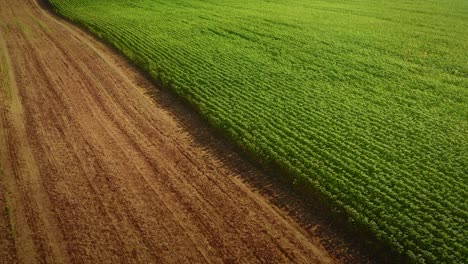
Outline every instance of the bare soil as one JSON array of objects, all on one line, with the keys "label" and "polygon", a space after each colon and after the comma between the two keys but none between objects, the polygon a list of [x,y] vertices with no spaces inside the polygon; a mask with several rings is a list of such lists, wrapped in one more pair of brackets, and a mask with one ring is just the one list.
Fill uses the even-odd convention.
[{"label": "bare soil", "polygon": [[0,263],[291,263],[335,263],[367,260],[344,239],[333,233],[320,217],[311,214],[310,204],[293,195],[278,182],[251,164],[220,138],[212,133],[209,127],[172,95],[154,85],[116,53],[81,30],[53,16],[34,0],[0,0]]}]

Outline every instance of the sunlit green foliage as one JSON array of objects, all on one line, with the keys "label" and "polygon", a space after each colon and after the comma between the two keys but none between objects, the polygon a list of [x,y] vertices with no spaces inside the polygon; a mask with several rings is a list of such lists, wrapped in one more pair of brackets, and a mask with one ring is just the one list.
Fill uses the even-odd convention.
[{"label": "sunlit green foliage", "polygon": [[260,162],[285,170],[300,184],[305,184],[320,195],[335,208],[349,216],[351,225],[371,231],[376,238],[417,262],[464,263],[467,259],[468,231],[467,185],[468,165],[468,0],[438,1],[369,0],[351,1],[327,0],[91,0],[49,0],[57,12],[84,26],[113,45],[163,84],[187,100],[216,127],[222,130],[240,146],[257,157]]}]

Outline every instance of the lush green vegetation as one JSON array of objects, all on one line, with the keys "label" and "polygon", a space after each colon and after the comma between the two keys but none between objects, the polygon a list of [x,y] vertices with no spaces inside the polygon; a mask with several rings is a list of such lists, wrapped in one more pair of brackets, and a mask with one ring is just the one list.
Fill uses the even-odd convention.
[{"label": "lush green vegetation", "polygon": [[347,215],[352,226],[370,231],[377,239],[416,262],[464,263],[468,257],[468,207],[468,0],[443,1],[363,0],[356,1],[316,0],[49,0],[56,11],[87,28],[113,45],[163,84],[187,100],[216,127],[222,130],[240,146],[264,164],[281,168],[294,178],[297,184],[307,185],[338,211]]}]

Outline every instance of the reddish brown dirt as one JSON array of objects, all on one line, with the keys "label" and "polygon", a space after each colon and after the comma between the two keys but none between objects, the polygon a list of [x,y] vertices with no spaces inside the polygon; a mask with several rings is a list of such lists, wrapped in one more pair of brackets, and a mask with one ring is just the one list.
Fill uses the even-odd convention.
[{"label": "reddish brown dirt", "polygon": [[[211,133],[206,126],[166,92],[159,90],[115,53],[80,30],[50,15],[33,0],[0,0],[0,258],[0,263],[197,263],[203,262],[253,263],[262,262],[335,263],[348,257],[331,257],[310,230],[296,221],[287,207],[274,202],[279,196],[258,190],[268,185],[267,176],[248,163]],[[252,179],[257,179],[259,184],[252,184]]]}]

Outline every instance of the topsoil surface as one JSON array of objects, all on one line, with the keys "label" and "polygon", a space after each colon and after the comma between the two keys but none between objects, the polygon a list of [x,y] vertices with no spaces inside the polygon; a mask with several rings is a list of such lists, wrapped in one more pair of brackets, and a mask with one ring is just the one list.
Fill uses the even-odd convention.
[{"label": "topsoil surface", "polygon": [[35,0],[0,0],[0,263],[292,263],[335,263],[368,260],[354,252],[353,246],[329,230],[323,218],[314,216],[311,202],[304,202],[250,163],[219,137],[214,135],[206,124],[168,92],[160,89],[149,81],[118,54],[83,31],[54,16]]}]

